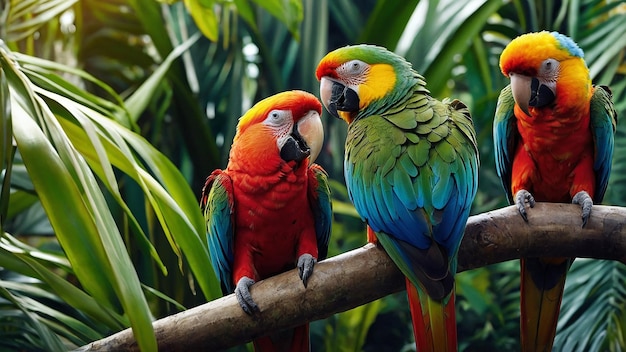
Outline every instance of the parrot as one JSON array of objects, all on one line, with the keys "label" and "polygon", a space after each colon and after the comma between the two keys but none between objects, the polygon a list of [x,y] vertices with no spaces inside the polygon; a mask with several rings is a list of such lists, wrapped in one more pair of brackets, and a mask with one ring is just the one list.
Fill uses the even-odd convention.
[{"label": "parrot", "polygon": [[[536,201],[578,204],[581,208],[581,226],[586,226],[594,202],[601,202],[606,191],[611,167],[617,119],[609,87],[592,85],[582,49],[570,38],[558,32],[543,31],[524,34],[512,40],[501,53],[499,63],[502,74],[510,79],[510,84],[500,91],[493,124],[494,148],[496,169],[510,204],[515,205],[524,221],[529,222],[526,204],[532,209]],[[550,351],[554,340],[566,275],[574,258],[549,257],[545,258],[520,258],[521,275],[520,294],[521,298],[520,335],[522,351]]]},{"label": "parrot", "polygon": [[404,275],[417,351],[457,351],[454,277],[457,266],[457,254],[473,200],[477,192],[479,159],[474,126],[468,108],[458,100],[439,101],[431,97],[424,78],[402,57],[381,46],[359,44],[335,49],[322,58],[316,69],[316,76],[320,83],[320,97],[327,111],[348,123],[344,157],[344,175],[349,196],[358,213],[367,226],[367,239],[383,248]]},{"label": "parrot", "polygon": [[[226,295],[234,292],[241,307],[246,314],[253,315],[261,310],[250,294],[250,286],[259,280],[296,268],[305,288],[317,261],[327,256],[332,220],[331,194],[327,174],[321,166],[313,163],[322,149],[324,134],[321,118],[322,105],[314,95],[300,90],[279,93],[259,101],[239,119],[230,151],[226,170],[217,169],[208,176],[202,191],[200,203],[205,217],[209,251],[213,268],[220,281],[222,292]],[[255,351],[310,351],[309,330],[308,324],[258,338],[253,341]]]}]

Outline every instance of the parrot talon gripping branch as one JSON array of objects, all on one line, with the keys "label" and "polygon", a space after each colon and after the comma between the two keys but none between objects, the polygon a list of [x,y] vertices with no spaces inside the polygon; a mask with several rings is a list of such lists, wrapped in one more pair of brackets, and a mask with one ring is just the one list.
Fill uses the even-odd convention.
[{"label": "parrot talon gripping branch", "polygon": [[586,225],[590,215],[593,204],[593,201],[589,194],[585,191],[579,191],[572,199],[572,203],[580,205],[582,209],[581,217],[582,219],[582,228]]},{"label": "parrot talon gripping branch", "polygon": [[[572,39],[559,33],[543,31],[520,36],[510,42],[500,56],[500,67],[503,74],[510,78],[510,85],[502,90],[499,97],[493,126],[496,168],[510,202],[515,204],[524,220],[528,221],[525,205],[526,200],[533,207],[534,201],[570,203],[581,205],[582,228],[587,224],[594,202],[601,203],[606,189],[611,169],[617,118],[613,105],[611,91],[606,87],[592,85],[588,68],[583,58],[583,52]],[[521,258],[521,312],[520,323],[522,351],[548,351],[552,348],[567,272],[574,258],[561,257],[533,258]]]},{"label": "parrot talon gripping branch", "polygon": [[418,351],[457,351],[456,332],[454,278],[457,265],[457,254],[471,205],[477,190],[479,162],[473,123],[465,105],[456,100],[440,102],[431,97],[423,79],[405,59],[381,47],[366,45],[342,47],[327,54],[318,65],[316,75],[320,83],[320,97],[330,114],[348,122],[344,168],[348,193],[358,213],[368,226],[368,240],[380,244],[405,276],[416,343]]},{"label": "parrot talon gripping branch", "polygon": [[524,221],[528,222],[527,212],[525,206],[526,203],[528,203],[529,207],[532,208],[535,206],[535,199],[531,193],[523,189],[521,189],[516,193],[515,198],[515,205],[517,206],[518,210]]},{"label": "parrot talon gripping branch", "polygon": [[312,275],[314,266],[316,261],[311,254],[305,253],[299,257],[297,265],[300,279],[301,279],[304,286],[306,288],[309,277]]},{"label": "parrot talon gripping branch", "polygon": [[[216,170],[208,177],[202,193],[201,202],[205,217],[212,265],[221,283],[224,295],[234,292],[241,309],[250,316],[264,309],[256,304],[250,292],[250,287],[256,282],[297,267],[304,287],[313,273],[316,261],[326,258],[329,239],[332,213],[327,174],[319,165],[313,163],[321,150],[324,135],[321,120],[321,104],[314,95],[301,91],[289,91],[274,95],[259,102],[240,118],[230,152],[226,170]],[[296,328],[272,332],[253,341],[256,351],[306,351],[310,349],[308,322]]]},{"label": "parrot talon gripping branch", "polygon": [[235,289],[235,295],[243,311],[249,315],[253,314],[260,311],[259,307],[254,301],[249,291],[249,287],[255,283],[254,280],[244,276],[238,282]]}]

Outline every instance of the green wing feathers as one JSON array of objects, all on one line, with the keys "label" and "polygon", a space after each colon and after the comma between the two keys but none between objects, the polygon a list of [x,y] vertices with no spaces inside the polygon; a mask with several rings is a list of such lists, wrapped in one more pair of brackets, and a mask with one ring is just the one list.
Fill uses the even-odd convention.
[{"label": "green wing feathers", "polygon": [[507,85],[501,92],[499,96],[494,119],[493,126],[494,149],[496,164],[496,170],[505,191],[510,205],[514,202],[511,188],[512,178],[512,167],[515,149],[514,149],[518,142],[519,134],[514,113],[515,102],[512,93],[510,85]]},{"label": "green wing feathers", "polygon": [[[456,255],[470,207],[477,189],[478,154],[474,127],[467,107],[458,100],[441,102],[418,92],[405,101],[402,107],[394,106],[386,113],[366,117],[353,122],[349,127],[346,148],[345,171],[350,195],[357,210],[372,229],[379,234],[378,239],[404,274],[416,285],[421,282],[429,292],[440,298],[449,294],[452,288],[453,276],[456,269]],[[421,259],[434,256],[439,260],[425,262]]]},{"label": "green wing feathers", "polygon": [[322,167],[313,163],[309,169],[310,177],[309,189],[308,199],[315,218],[315,226],[318,250],[318,260],[322,260],[326,258],[328,250],[332,220],[332,211],[331,192],[328,180],[328,175]]},{"label": "green wing feathers", "polygon": [[232,281],[232,267],[234,259],[234,221],[233,217],[234,209],[234,202],[232,181],[228,175],[221,170],[215,170],[207,179],[202,191],[201,206],[204,214],[206,225],[208,243],[211,263],[215,272],[221,283],[222,293],[227,294],[234,292],[234,285]]},{"label": "green wing feathers", "polygon": [[596,176],[596,190],[594,198],[594,202],[601,202],[605,193],[608,183],[611,168],[614,145],[614,137],[616,129],[617,119],[617,113],[614,108],[611,90],[606,86],[594,86],[594,92],[590,104],[590,120],[595,150],[594,161],[594,168]]}]

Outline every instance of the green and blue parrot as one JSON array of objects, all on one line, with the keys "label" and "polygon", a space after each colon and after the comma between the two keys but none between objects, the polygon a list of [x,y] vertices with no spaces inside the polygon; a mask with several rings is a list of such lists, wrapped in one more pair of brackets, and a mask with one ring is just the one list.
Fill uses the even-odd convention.
[{"label": "green and blue parrot", "polygon": [[479,159],[473,122],[466,106],[458,100],[439,101],[431,97],[423,77],[416,72],[406,60],[382,47],[367,45],[342,47],[327,54],[318,65],[316,75],[321,84],[320,93],[322,102],[331,114],[346,121],[348,125],[344,163],[346,183],[350,197],[357,211],[368,226],[368,240],[380,243],[405,276],[416,342],[418,351],[453,351],[457,349],[454,303],[454,277],[457,267],[457,254],[473,200],[477,192]]}]

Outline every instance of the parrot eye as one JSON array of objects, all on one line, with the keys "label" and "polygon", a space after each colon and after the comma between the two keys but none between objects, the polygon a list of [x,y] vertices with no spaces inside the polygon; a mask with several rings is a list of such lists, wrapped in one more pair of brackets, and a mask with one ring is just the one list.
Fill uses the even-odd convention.
[{"label": "parrot eye", "polygon": [[545,77],[555,79],[558,74],[560,65],[558,61],[554,59],[550,58],[542,62],[539,74]]},{"label": "parrot eye", "polygon": [[280,126],[284,124],[290,116],[290,112],[285,110],[273,110],[268,113],[268,114],[264,122],[266,125],[273,126]]},{"label": "parrot eye", "polygon": [[346,73],[350,75],[360,75],[366,70],[368,66],[365,62],[358,60],[354,60],[347,62],[344,66]]}]

